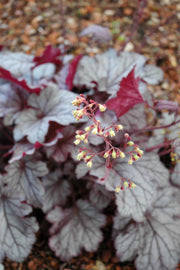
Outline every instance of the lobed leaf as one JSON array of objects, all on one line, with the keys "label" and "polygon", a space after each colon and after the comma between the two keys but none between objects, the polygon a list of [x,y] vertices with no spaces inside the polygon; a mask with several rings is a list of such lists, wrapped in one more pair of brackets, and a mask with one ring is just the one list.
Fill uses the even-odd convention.
[{"label": "lobed leaf", "polygon": [[56,74],[54,76],[55,81],[59,88],[60,89],[69,90],[69,88],[66,83],[66,79],[68,75],[69,69],[69,64],[66,64],[66,66],[65,64],[63,68],[62,66],[62,69]]},{"label": "lobed leaf", "polygon": [[4,50],[0,51],[0,60],[1,58],[0,67],[7,70],[12,74],[12,76],[17,78],[30,71],[30,70],[34,65],[33,60],[34,56],[33,55],[29,55],[21,52],[11,52],[7,50]]},{"label": "lobed leaf", "polygon": [[[119,89],[119,85],[122,79],[128,75],[131,70],[135,67],[135,77],[139,77],[141,80],[146,81],[153,84],[155,83],[155,79],[152,75],[152,71],[154,67],[150,68],[146,68],[145,61],[146,63],[146,58],[139,54],[132,52],[123,52],[118,56],[116,51],[114,49],[110,49],[104,53],[95,55],[92,59],[92,57],[85,56],[80,60],[76,74],[75,73],[74,84],[76,86],[84,86],[84,85],[88,88],[92,88],[97,85],[100,92],[104,91],[111,95],[111,97],[114,97]],[[162,73],[159,68],[157,73],[156,71],[156,81],[160,81],[162,78]],[[140,84],[140,93],[144,92],[144,84]],[[143,86],[142,89],[141,91],[141,86]]]},{"label": "lobed leaf", "polygon": [[39,94],[41,91],[41,89],[42,88],[38,87],[29,86],[25,80],[23,79],[24,80],[19,80],[11,75],[11,73],[7,70],[0,67],[0,78],[2,78],[3,79],[11,82],[23,89],[31,93],[34,93]]},{"label": "lobed leaf", "polygon": [[90,187],[89,199],[92,204],[93,205],[99,209],[101,209],[106,208],[112,199],[114,198],[112,193],[105,189],[105,187],[99,184],[92,182],[90,182],[88,186],[89,189]]},{"label": "lobed leaf", "polygon": [[142,77],[144,81],[150,84],[155,85],[160,83],[163,79],[164,74],[162,70],[159,68],[155,66],[151,65],[148,64],[147,66],[146,64],[140,75],[141,79]]},{"label": "lobed leaf", "polygon": [[[144,220],[140,223],[133,223],[125,224],[124,230],[120,230],[115,241],[115,246],[117,250],[117,254],[121,261],[123,261],[136,258],[135,263],[138,270],[148,269],[149,270],[153,269],[162,270],[173,270],[178,263],[180,240],[180,230],[179,232],[180,220],[178,219],[174,219],[174,214],[180,213],[179,209],[179,205],[177,201],[173,196],[173,191],[171,187],[167,187],[158,191],[156,199],[153,204],[147,212]],[[117,223],[120,219],[116,217],[114,221],[115,222],[115,226],[117,229],[118,225]]]},{"label": "lobed leaf", "polygon": [[11,125],[12,125],[15,120],[17,116],[22,110],[23,108],[26,104],[26,100],[28,96],[29,95],[25,92],[22,92],[18,87],[14,86],[13,86],[9,83],[5,83],[1,85],[0,90],[0,117],[4,117],[3,121],[6,126]]},{"label": "lobed leaf", "polygon": [[106,102],[106,105],[108,109],[113,110],[116,112],[117,117],[119,117],[123,115],[128,112],[131,108],[135,106],[136,104],[143,103],[144,101],[140,93],[139,92],[138,86],[139,84],[139,78],[135,78],[134,71],[134,67],[131,72],[126,76],[128,77],[123,78],[121,82],[120,83],[120,88],[118,92],[117,93],[117,97],[111,99]]},{"label": "lobed leaf", "polygon": [[37,142],[34,144],[32,144],[26,141],[18,143],[15,143],[13,147],[8,151],[8,154],[12,154],[12,155],[8,162],[11,163],[17,160],[19,160],[23,158],[24,156],[29,155],[33,155],[37,149],[43,146],[46,148],[46,147],[50,147],[56,144],[59,139],[63,137],[61,133],[59,132],[58,131],[56,137],[51,140],[48,142],[42,144],[38,142]]},{"label": "lobed leaf", "polygon": [[58,169],[53,172],[43,177],[43,185],[45,189],[45,192],[43,196],[43,211],[46,212],[47,212],[57,205],[64,205],[66,201],[67,198],[71,193],[70,185],[67,179],[65,179],[65,178],[62,171],[59,169]]},{"label": "lobed leaf", "polygon": [[101,43],[110,42],[112,39],[112,35],[110,30],[108,29],[110,28],[99,26],[101,25],[99,25],[94,24],[89,26],[84,29],[83,30],[79,35],[81,37],[89,35],[91,36],[93,40],[98,41],[96,42]]},{"label": "lobed leaf", "polygon": [[8,187],[1,189],[0,196],[0,202],[1,200],[0,209],[0,257],[2,261],[7,256],[10,260],[19,262],[24,261],[29,254],[35,241],[35,234],[38,230],[38,225],[34,217],[23,217],[29,214],[32,210],[30,206],[27,205],[20,202],[20,198],[22,201],[23,199],[18,192],[14,193],[15,192]]},{"label": "lobed leaf", "polygon": [[60,54],[61,56],[61,52],[59,48],[54,48],[50,45],[48,45],[45,49],[42,55],[41,56],[37,56],[32,60],[37,64],[34,67],[34,68],[39,65],[46,63],[53,63],[57,65],[61,65],[62,63],[60,59],[59,58]]},{"label": "lobed leaf", "polygon": [[58,206],[53,210],[48,213],[47,218],[53,224],[50,230],[51,237],[50,240],[50,246],[55,252],[57,256],[66,261],[70,260],[73,257],[78,255],[83,247],[88,251],[93,251],[97,250],[99,244],[102,239],[102,233],[100,228],[105,225],[106,220],[104,215],[100,213],[97,209],[88,202],[83,200],[79,199],[74,207],[64,210]]},{"label": "lobed leaf", "polygon": [[11,187],[14,192],[19,192],[25,195],[26,200],[35,207],[41,207],[42,205],[42,196],[44,192],[44,189],[39,177],[46,175],[48,172],[48,170],[45,163],[41,161],[38,161],[32,157],[25,157],[24,159],[16,161],[7,166],[6,169],[8,173],[7,174],[3,176],[3,181]]},{"label": "lobed leaf", "polygon": [[73,126],[70,126],[63,128],[61,132],[62,136],[57,142],[57,143],[52,145],[48,147],[47,145],[45,148],[46,153],[49,159],[51,157],[57,162],[63,162],[67,159],[69,154],[71,154],[75,147],[73,143],[75,135],[75,129]]},{"label": "lobed leaf", "polygon": [[49,127],[49,122],[53,121],[62,125],[68,125],[71,123],[77,122],[76,121],[72,114],[73,107],[71,103],[74,98],[75,100],[76,94],[65,90],[59,90],[55,84],[51,84],[42,91],[38,97],[34,94],[30,95],[28,101],[29,106],[33,107],[33,109],[27,109],[22,112],[18,116],[16,120],[16,126],[14,130],[14,138],[17,142],[25,136],[27,136],[28,142],[33,143],[37,142],[43,143]]},{"label": "lobed leaf", "polygon": [[[143,158],[139,160],[132,165],[129,165],[127,160],[121,160],[120,158],[116,160],[109,172],[108,178],[104,182],[100,181],[102,183],[103,183],[108,190],[113,191],[120,185],[123,183],[122,178],[130,180],[136,184],[136,189],[126,189],[118,194],[116,192],[116,202],[118,209],[119,213],[124,217],[131,217],[137,221],[142,221],[144,217],[144,213],[153,202],[156,191],[156,185],[160,186],[167,186],[169,179],[169,173],[168,171],[159,160],[159,156],[150,152],[149,154],[143,155]],[[89,170],[90,175],[96,176],[99,180],[105,177],[107,172],[105,170],[105,162],[103,158],[96,158],[90,171]],[[85,175],[87,172],[87,166],[82,163],[75,168],[79,178],[83,176],[83,171]]]}]

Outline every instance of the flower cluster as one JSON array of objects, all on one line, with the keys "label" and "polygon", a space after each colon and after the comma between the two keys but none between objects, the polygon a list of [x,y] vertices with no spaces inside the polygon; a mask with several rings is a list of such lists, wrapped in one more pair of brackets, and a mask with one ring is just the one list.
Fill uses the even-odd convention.
[{"label": "flower cluster", "polygon": [[[86,127],[82,130],[76,130],[76,139],[74,142],[75,145],[79,145],[82,141],[83,142],[88,145],[88,136],[97,136],[103,138],[105,145],[105,149],[102,151],[96,153],[89,149],[85,147],[84,148],[80,148],[77,157],[78,161],[82,159],[85,161],[87,166],[91,168],[93,164],[93,158],[96,156],[100,156],[106,159],[105,167],[111,169],[112,161],[118,158],[124,159],[127,156],[129,156],[128,164],[131,165],[135,161],[142,157],[143,151],[139,148],[137,144],[134,143],[128,133],[124,133],[124,144],[123,148],[114,147],[112,144],[111,138],[116,136],[116,133],[123,130],[123,126],[120,124],[116,125],[112,125],[106,128],[102,127],[101,121],[96,119],[96,113],[98,109],[103,113],[106,109],[106,105],[99,104],[93,100],[88,101],[81,93],[80,97],[76,97],[76,99],[72,101],[73,105],[79,107],[75,110],[73,112],[74,117],[78,120],[84,116],[88,116],[88,118],[92,120],[93,124]],[[135,184],[129,180],[125,182],[122,178],[124,187],[134,188]],[[116,190],[117,193],[121,189],[123,189],[123,186],[119,186]],[[134,148],[129,152],[129,147]],[[80,105],[82,108],[80,109]]]},{"label": "flower cluster", "polygon": [[123,178],[121,179],[123,184],[118,186],[115,190],[116,193],[119,193],[121,191],[119,190],[124,190],[124,188],[135,188],[136,186],[136,184],[129,180],[127,180]]}]

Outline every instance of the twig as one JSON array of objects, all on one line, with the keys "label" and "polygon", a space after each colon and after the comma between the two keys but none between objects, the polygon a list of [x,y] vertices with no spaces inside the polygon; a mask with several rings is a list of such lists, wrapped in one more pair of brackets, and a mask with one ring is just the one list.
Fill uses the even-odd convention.
[{"label": "twig", "polygon": [[174,14],[169,17],[163,22],[159,24],[152,29],[148,35],[145,35],[142,41],[140,46],[137,48],[136,47],[136,52],[139,53],[140,53],[143,47],[147,40],[147,36],[148,38],[150,37],[156,32],[158,31],[159,27],[161,27],[167,24],[174,18],[176,14]]},{"label": "twig", "polygon": [[133,26],[130,34],[128,38],[124,43],[121,48],[118,52],[118,55],[123,51],[127,43],[132,40],[132,38],[134,34],[138,27],[138,26],[143,14],[143,11],[147,4],[147,0],[143,0],[143,1],[138,0],[138,7],[137,11],[134,16],[133,21]]},{"label": "twig", "polygon": [[[61,36],[63,37],[63,41],[62,42],[64,48],[65,46],[65,40],[66,32],[65,21],[65,17],[66,7],[64,3],[65,2],[64,0],[60,0],[61,14],[61,32],[62,30]],[[63,52],[61,53],[64,53],[64,49],[63,47]]]}]

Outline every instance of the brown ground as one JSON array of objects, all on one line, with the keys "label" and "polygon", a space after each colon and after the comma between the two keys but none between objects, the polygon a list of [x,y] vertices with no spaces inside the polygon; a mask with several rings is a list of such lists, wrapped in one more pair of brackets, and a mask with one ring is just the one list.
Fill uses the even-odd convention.
[{"label": "brown ground", "polygon": [[[155,97],[176,100],[180,105],[180,15],[180,4],[179,0],[148,0],[141,17],[137,16],[137,4],[138,0],[120,0],[101,0],[78,0],[43,0],[39,1],[31,0],[1,0],[0,5],[0,44],[13,51],[21,51],[38,55],[42,53],[46,45],[50,44],[57,46],[63,43],[69,47],[69,52],[74,54],[85,53],[92,54],[100,52],[104,49],[96,44],[88,42],[87,38],[78,39],[78,33],[84,28],[93,23],[108,27],[112,30],[114,42],[113,46],[118,50],[123,49],[125,41],[129,41],[124,49],[138,51],[149,58],[149,62],[159,66],[165,71],[165,78],[162,84],[152,89],[154,93]],[[79,270],[130,270],[135,269],[132,264],[121,265],[115,257],[113,246],[109,239],[103,242],[96,254],[84,253],[79,257],[72,260],[68,263],[63,263],[58,260],[50,250],[45,235],[48,234],[39,233],[38,240],[26,261],[22,263],[11,262],[7,260],[5,262],[5,269],[10,270]],[[132,22],[134,26],[139,18],[139,27],[133,31]],[[105,229],[106,238],[111,238]],[[127,37],[132,36],[130,40]]]}]

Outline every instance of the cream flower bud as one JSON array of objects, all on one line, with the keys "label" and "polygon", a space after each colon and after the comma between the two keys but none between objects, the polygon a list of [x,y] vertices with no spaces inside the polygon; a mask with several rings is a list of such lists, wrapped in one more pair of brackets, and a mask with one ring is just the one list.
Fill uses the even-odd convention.
[{"label": "cream flower bud", "polygon": [[77,156],[77,160],[80,160],[86,155],[87,151],[83,150],[85,151],[80,152]]},{"label": "cream flower bud", "polygon": [[117,125],[117,128],[120,130],[124,129],[123,128],[123,126],[121,125]]},{"label": "cream flower bud", "polygon": [[72,112],[73,116],[76,117],[77,113],[77,111],[75,110],[73,111]]},{"label": "cream flower bud", "polygon": [[88,161],[90,162],[87,162],[86,166],[87,164],[87,167],[91,168],[92,166],[92,160]]},{"label": "cream flower bud", "polygon": [[133,164],[133,160],[131,156],[128,162],[129,165],[132,165]]},{"label": "cream flower bud", "polygon": [[72,113],[73,115],[76,119],[77,120],[81,119],[84,113],[84,109],[80,109],[82,110],[74,110]]},{"label": "cream flower bud", "polygon": [[124,181],[124,186],[127,187],[129,186],[129,183],[126,181]]},{"label": "cream flower bud", "polygon": [[78,106],[82,103],[81,100],[76,99],[71,102],[73,106]]},{"label": "cream flower bud", "polygon": [[113,148],[112,157],[114,158],[118,157],[117,156],[116,152]]},{"label": "cream flower bud", "polygon": [[135,188],[136,186],[136,184],[132,182],[131,184],[131,188]]},{"label": "cream flower bud", "polygon": [[79,138],[82,142],[85,138],[85,135],[83,134],[82,136],[81,134]]},{"label": "cream flower bud", "polygon": [[116,193],[119,193],[121,189],[119,185],[115,190]]},{"label": "cream flower bud", "polygon": [[93,128],[90,126],[87,127],[83,129],[88,132],[89,131]]},{"label": "cream flower bud", "polygon": [[106,105],[104,104],[105,105],[99,104],[99,109],[102,113],[103,112],[106,110]]},{"label": "cream flower bud", "polygon": [[136,161],[137,160],[140,158],[139,156],[134,154],[133,157]]},{"label": "cream flower bud", "polygon": [[98,131],[97,128],[97,127],[96,125],[92,131],[92,134],[96,135]]},{"label": "cream flower bud", "polygon": [[83,152],[79,153],[77,156],[77,160],[81,160],[82,159],[84,154],[83,153]]},{"label": "cream flower bud", "polygon": [[141,150],[139,148],[135,150],[138,152],[137,153],[141,155],[142,156],[144,152],[145,151]]},{"label": "cream flower bud", "polygon": [[82,141],[80,139],[76,139],[74,142],[75,145],[77,145]]},{"label": "cream flower bud", "polygon": [[109,132],[111,137],[114,137],[115,135],[115,133],[111,128]]},{"label": "cream flower bud", "polygon": [[119,149],[119,154],[122,159],[125,158],[125,154],[120,150]]},{"label": "cream flower bud", "polygon": [[129,141],[127,144],[130,146],[134,145],[134,142],[133,141]]},{"label": "cream flower bud", "polygon": [[106,153],[102,156],[105,158],[107,158],[109,155],[109,151],[105,152]]}]

